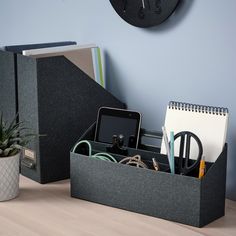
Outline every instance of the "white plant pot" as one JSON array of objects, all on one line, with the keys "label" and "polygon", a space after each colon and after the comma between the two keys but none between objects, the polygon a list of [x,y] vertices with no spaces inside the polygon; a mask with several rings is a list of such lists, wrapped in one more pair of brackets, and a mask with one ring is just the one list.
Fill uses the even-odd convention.
[{"label": "white plant pot", "polygon": [[0,201],[6,201],[17,197],[19,193],[19,167],[20,155],[20,151],[19,153],[13,156],[7,157],[0,157]]}]

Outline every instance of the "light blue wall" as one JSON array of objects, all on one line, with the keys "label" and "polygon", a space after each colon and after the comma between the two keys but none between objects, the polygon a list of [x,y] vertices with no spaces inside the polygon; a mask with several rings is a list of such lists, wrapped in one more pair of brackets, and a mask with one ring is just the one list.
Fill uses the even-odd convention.
[{"label": "light blue wall", "polygon": [[105,53],[108,88],[118,97],[128,104],[128,108],[140,110],[143,114],[143,124],[144,128],[160,130],[163,123],[167,104],[171,100],[176,100],[218,106],[227,106],[230,111],[230,120],[228,136],[229,150],[227,188],[229,197],[236,199],[236,13],[236,0],[223,1],[219,0],[187,0],[183,1],[178,11],[165,23],[158,27],[151,29],[141,29],[130,26],[119,18],[112,8],[108,0],[20,0],[0,0],[0,46],[14,44],[20,44],[66,40],[75,40],[82,44],[94,42],[102,48]]}]

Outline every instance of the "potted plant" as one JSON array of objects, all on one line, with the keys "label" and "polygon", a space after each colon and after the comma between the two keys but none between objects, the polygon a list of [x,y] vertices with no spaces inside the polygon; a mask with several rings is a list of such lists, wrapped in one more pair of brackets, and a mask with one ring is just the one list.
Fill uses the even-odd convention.
[{"label": "potted plant", "polygon": [[[28,129],[24,127],[22,122],[17,122],[17,115],[9,125],[4,122],[2,114],[0,114],[0,201],[4,201],[12,199],[18,196],[19,192],[19,171],[20,167],[19,167],[21,151],[22,147],[26,145],[32,138],[33,134],[25,133]],[[25,134],[21,134],[22,131]]]}]

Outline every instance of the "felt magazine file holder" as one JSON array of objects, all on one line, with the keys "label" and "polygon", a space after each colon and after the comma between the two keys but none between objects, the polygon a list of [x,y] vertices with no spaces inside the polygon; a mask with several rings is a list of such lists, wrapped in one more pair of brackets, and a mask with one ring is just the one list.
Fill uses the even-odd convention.
[{"label": "felt magazine file holder", "polygon": [[59,56],[40,58],[34,58],[8,52],[0,51],[0,57],[1,67],[0,72],[1,90],[0,88],[3,103],[0,107],[7,116],[12,119],[17,112],[19,115],[19,122],[24,121],[28,127],[41,136],[37,137],[30,143],[28,147],[35,152],[32,159],[33,165],[29,165],[22,158],[21,173],[24,175],[40,183],[46,183],[69,178],[70,174],[70,148],[92,123],[96,121],[98,109],[102,106],[108,106],[120,108],[125,108],[125,105],[92,79],[64,56]]},{"label": "felt magazine file holder", "polygon": [[0,49],[0,112],[2,112],[5,120],[11,120],[15,117],[16,113],[17,100],[16,99],[16,94],[15,73],[15,63],[14,54],[10,52],[2,51]]},{"label": "felt magazine file holder", "polygon": [[[126,210],[144,214],[198,227],[201,227],[223,216],[225,211],[225,194],[226,172],[227,150],[227,144],[225,144],[222,152],[217,159],[215,163],[207,163],[207,174],[201,179],[194,177],[175,174],[147,169],[139,168],[122,164],[94,159],[82,154],[71,152],[70,156],[71,160],[71,196],[74,197]],[[160,163],[167,163],[167,156],[155,152],[138,149],[134,149],[128,148],[128,156],[139,154],[145,162],[151,161],[154,156]],[[106,151],[107,144],[90,141],[94,152],[101,152]],[[80,139],[93,140],[94,134],[94,124],[87,131]],[[123,156],[112,154],[118,161],[125,157]]]}]

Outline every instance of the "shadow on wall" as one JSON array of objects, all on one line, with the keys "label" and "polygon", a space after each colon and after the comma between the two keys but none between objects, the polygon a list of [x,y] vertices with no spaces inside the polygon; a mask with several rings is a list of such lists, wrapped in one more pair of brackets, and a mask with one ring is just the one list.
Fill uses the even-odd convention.
[{"label": "shadow on wall", "polygon": [[149,28],[144,28],[144,30],[151,33],[162,32],[170,30],[174,27],[175,27],[182,22],[187,15],[188,14],[190,13],[190,7],[191,9],[194,3],[194,0],[180,0],[180,1],[174,13],[165,21],[159,25]]},{"label": "shadow on wall", "polygon": [[[112,58],[107,51],[104,51],[104,65],[106,65],[105,69],[106,83],[106,89],[117,97],[126,100],[124,90],[122,87],[122,84],[120,80],[121,76],[120,71],[117,67]],[[154,27],[148,28],[144,28],[143,30],[150,33],[154,33],[167,31],[181,23],[181,22],[186,16],[186,15],[190,13],[190,9],[193,5],[194,4],[194,0],[180,0],[180,2],[177,7],[175,11],[166,21],[161,24]],[[122,101],[126,103],[128,101]]]},{"label": "shadow on wall", "polygon": [[[232,126],[232,125],[228,127],[228,151],[227,170],[227,188],[226,186],[227,192],[226,197],[235,201],[236,201],[236,183],[235,179],[236,175],[235,168],[236,170],[236,160],[235,156],[236,150],[236,144],[235,146],[236,141],[236,137],[235,133],[231,132],[231,130],[235,130]],[[231,121],[229,117],[229,122]],[[229,129],[230,128],[232,129]]]},{"label": "shadow on wall", "polygon": [[104,65],[106,65],[105,70],[105,77],[106,75],[105,81],[107,90],[113,94],[113,95],[122,100],[122,102],[126,103],[127,105],[127,101],[123,101],[127,99],[125,99],[124,88],[122,88],[122,84],[120,80],[121,76],[120,71],[116,66],[116,63],[114,63],[112,58],[107,51],[104,51]]}]

